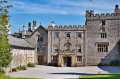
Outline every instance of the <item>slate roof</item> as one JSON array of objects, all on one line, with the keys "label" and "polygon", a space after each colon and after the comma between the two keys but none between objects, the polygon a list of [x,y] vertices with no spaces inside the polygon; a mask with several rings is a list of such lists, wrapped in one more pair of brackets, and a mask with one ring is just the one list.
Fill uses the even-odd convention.
[{"label": "slate roof", "polygon": [[14,37],[10,35],[8,35],[8,37],[9,41],[8,41],[10,45],[15,46],[28,48],[36,48],[34,47],[28,43],[28,42],[23,39],[21,39]]}]

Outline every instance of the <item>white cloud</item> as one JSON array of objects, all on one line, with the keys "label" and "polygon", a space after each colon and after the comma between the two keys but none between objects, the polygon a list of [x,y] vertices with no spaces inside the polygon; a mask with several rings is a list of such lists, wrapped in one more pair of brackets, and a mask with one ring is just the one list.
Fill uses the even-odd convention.
[{"label": "white cloud", "polygon": [[104,3],[100,2],[100,0],[93,2],[93,8],[92,6],[91,8],[92,4],[90,1],[82,0],[84,1],[78,0],[80,1],[68,0],[58,0],[60,1],[56,0],[48,0],[48,3],[46,4],[34,3],[28,2],[24,2],[17,0],[19,1],[14,0],[11,2],[13,6],[12,12],[15,13],[26,13],[30,14],[28,13],[34,14],[39,13],[54,14],[74,14],[81,15],[85,15],[85,11],[88,9],[89,10],[92,8],[97,11],[96,12],[100,13],[99,12],[101,13],[101,11],[106,12],[106,10],[109,10],[110,13],[114,8],[114,4],[110,3],[104,1]]}]

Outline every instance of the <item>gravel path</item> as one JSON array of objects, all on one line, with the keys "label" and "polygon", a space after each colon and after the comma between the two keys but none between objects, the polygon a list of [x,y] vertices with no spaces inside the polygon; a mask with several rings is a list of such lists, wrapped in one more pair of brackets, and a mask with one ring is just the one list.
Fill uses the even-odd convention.
[{"label": "gravel path", "polygon": [[80,76],[85,75],[98,74],[98,72],[102,72],[106,71],[110,73],[120,73],[120,67],[103,66],[98,67],[96,66],[78,67],[56,67],[46,66],[38,65],[34,68],[26,68],[28,69],[24,71],[20,71],[11,73],[8,73],[6,74],[12,77],[27,77],[31,78],[29,77],[36,78],[51,79],[78,79],[79,77]]}]

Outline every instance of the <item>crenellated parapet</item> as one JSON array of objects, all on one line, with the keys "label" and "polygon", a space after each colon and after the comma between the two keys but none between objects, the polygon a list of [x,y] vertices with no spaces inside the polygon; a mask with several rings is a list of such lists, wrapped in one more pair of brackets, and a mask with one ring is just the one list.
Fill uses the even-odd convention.
[{"label": "crenellated parapet", "polygon": [[59,26],[55,25],[57,26],[52,27],[54,26],[48,26],[48,30],[85,30],[86,26],[84,25],[85,26],[77,25],[72,25],[66,26],[68,25],[60,26],[62,25]]},{"label": "crenellated parapet", "polygon": [[94,10],[89,10],[91,11],[87,10],[86,13],[86,20],[102,20],[102,19],[106,20],[109,19],[107,20],[112,19],[120,19],[120,10],[117,4],[115,7],[115,12],[113,13],[104,13],[98,14],[94,14]]}]

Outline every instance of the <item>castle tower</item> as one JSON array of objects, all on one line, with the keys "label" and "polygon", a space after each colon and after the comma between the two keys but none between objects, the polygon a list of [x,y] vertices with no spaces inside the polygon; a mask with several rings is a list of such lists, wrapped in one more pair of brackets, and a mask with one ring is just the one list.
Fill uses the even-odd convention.
[{"label": "castle tower", "polygon": [[26,26],[23,26],[22,37],[24,39],[26,34],[25,27]]},{"label": "castle tower", "polygon": [[52,21],[51,24],[53,27],[54,29],[55,25],[55,22]]},{"label": "castle tower", "polygon": [[37,28],[37,23],[34,19],[33,23],[33,27],[32,31],[35,31]]},{"label": "castle tower", "polygon": [[29,22],[28,25],[28,31],[31,31],[31,22]]}]

